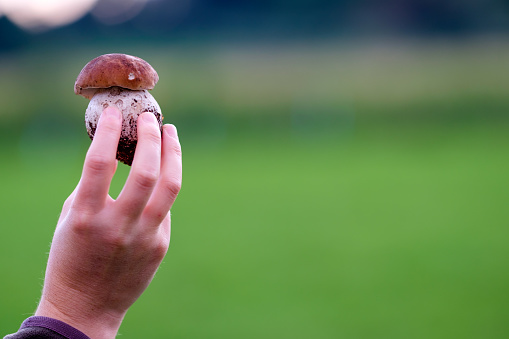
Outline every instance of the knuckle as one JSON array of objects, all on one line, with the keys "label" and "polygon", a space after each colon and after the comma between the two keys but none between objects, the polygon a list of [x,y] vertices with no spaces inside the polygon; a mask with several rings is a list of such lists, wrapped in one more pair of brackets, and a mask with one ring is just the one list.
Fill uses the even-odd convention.
[{"label": "knuckle", "polygon": [[115,164],[106,157],[102,155],[96,154],[87,154],[85,162],[85,167],[95,172],[102,172],[108,170],[110,170],[113,166]]},{"label": "knuckle", "polygon": [[146,131],[146,134],[144,135],[146,139],[147,140],[151,143],[159,145],[161,140],[161,136],[159,130],[149,129],[151,130]]},{"label": "knuckle", "polygon": [[[159,264],[165,256],[168,250],[169,246],[169,241],[158,232],[147,232],[142,234],[138,234],[133,237],[132,243],[128,243],[128,246],[132,246],[136,247],[139,251],[143,253],[146,258],[153,263]],[[123,245],[120,241],[118,245],[123,246]]]},{"label": "knuckle", "polygon": [[179,193],[181,189],[181,180],[178,178],[172,178],[165,180],[164,185],[165,190],[166,190],[171,198],[172,198],[176,197]]},{"label": "knuckle", "polygon": [[163,136],[165,136],[163,139],[163,146],[165,149],[165,150],[171,152],[169,153],[174,153],[178,155],[181,155],[181,147],[180,142],[176,139],[172,137],[166,137],[166,135]]},{"label": "knuckle", "polygon": [[81,235],[89,234],[92,229],[94,224],[93,215],[85,210],[78,207],[78,208],[75,207],[70,215],[71,216],[70,223],[73,230],[77,233]]},{"label": "knuckle", "polygon": [[120,127],[120,121],[108,121],[108,123],[99,124],[99,127],[97,128],[100,128],[102,133],[106,134],[117,135]]},{"label": "knuckle", "polygon": [[161,261],[165,256],[167,252],[169,247],[169,243],[163,238],[162,238],[158,241],[156,241],[152,247],[152,256],[153,254],[155,260],[157,261]]},{"label": "knuckle", "polygon": [[177,156],[182,157],[182,152],[180,144],[176,143],[178,144],[173,145],[172,148],[173,151]]},{"label": "knuckle", "polygon": [[69,195],[71,196],[67,197],[63,204],[63,209],[65,209],[69,207],[73,203],[74,197],[73,195]]},{"label": "knuckle", "polygon": [[143,124],[144,125],[140,125],[141,129],[139,132],[139,136],[140,140],[143,140],[149,143],[155,144],[159,145],[161,142],[161,131],[156,127],[152,125],[147,126]]},{"label": "knuckle", "polygon": [[127,249],[131,244],[132,239],[123,232],[116,232],[111,234],[110,234],[106,242],[109,247],[117,251]]},{"label": "knuckle", "polygon": [[158,179],[158,173],[151,171],[146,170],[140,172],[136,174],[135,179],[137,185],[143,189],[152,188],[154,187]]},{"label": "knuckle", "polygon": [[180,143],[176,140],[174,139],[170,139],[168,142],[168,146],[165,147],[167,147],[169,151],[173,153],[179,157],[182,157],[182,152]]}]

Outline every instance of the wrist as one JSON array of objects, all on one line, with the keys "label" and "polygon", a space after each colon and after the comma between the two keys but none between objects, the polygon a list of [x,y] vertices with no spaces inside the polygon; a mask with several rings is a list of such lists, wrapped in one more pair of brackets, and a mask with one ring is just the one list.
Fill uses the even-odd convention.
[{"label": "wrist", "polygon": [[60,304],[47,299],[43,296],[35,312],[35,316],[47,317],[59,320],[73,327],[82,332],[92,339],[108,339],[116,337],[124,315],[118,316],[114,316],[105,312],[101,312],[93,309],[88,309],[81,304],[75,302],[70,306],[68,302]]}]

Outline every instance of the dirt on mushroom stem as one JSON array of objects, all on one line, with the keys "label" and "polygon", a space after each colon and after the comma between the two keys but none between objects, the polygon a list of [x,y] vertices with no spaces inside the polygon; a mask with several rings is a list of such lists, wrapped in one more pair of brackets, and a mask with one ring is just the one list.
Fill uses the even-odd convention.
[{"label": "dirt on mushroom stem", "polygon": [[125,164],[130,166],[132,163],[137,143],[137,120],[140,114],[147,112],[154,114],[162,132],[162,124],[163,116],[160,108],[157,102],[147,90],[135,91],[117,87],[109,87],[111,88],[99,89],[93,97],[90,102],[85,113],[85,123],[89,137],[93,139],[99,118],[103,110],[110,106],[115,106],[122,112],[123,120],[121,134],[117,151],[117,159]]}]

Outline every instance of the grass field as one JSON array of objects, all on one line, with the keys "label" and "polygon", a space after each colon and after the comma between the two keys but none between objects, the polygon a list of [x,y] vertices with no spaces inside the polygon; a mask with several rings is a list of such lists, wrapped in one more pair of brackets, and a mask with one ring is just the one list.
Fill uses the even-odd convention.
[{"label": "grass field", "polygon": [[[509,168],[505,147],[508,142],[507,126],[487,126],[437,131],[433,129],[414,130],[411,138],[397,130],[368,131],[370,136],[357,135],[349,141],[258,138],[254,135],[214,148],[192,143],[187,147],[184,139],[184,188],[173,210],[173,239],[169,254],[152,285],[130,312],[121,331],[122,337],[223,338],[306,338],[313,337],[398,338],[505,337],[509,330],[506,319],[509,304],[506,291],[509,275],[506,265],[509,255],[507,244],[509,212],[506,207],[509,185],[506,179]],[[2,214],[5,245],[1,247],[3,279],[1,329],[12,330],[34,308],[40,289],[46,253],[61,202],[74,186],[79,176],[79,162],[60,162],[38,168],[11,159],[2,171]],[[122,166],[116,179],[117,188],[125,177],[126,167]]]},{"label": "grass field", "polygon": [[[352,103],[356,113],[317,117],[304,112],[288,122],[285,116],[265,118],[218,115],[204,120],[217,124],[208,129],[199,120],[178,116],[184,159],[183,189],[172,211],[173,224],[170,251],[151,286],[129,312],[120,332],[122,338],[504,338],[509,334],[508,224],[509,120],[504,117],[509,104],[501,97],[497,79],[490,94],[482,93],[480,84],[465,84],[462,91],[450,84],[451,100],[432,93],[406,101],[388,95]],[[47,252],[61,205],[79,179],[81,164],[88,142],[80,124],[55,138],[34,137],[33,125],[28,124],[22,133],[4,141],[1,148],[0,205],[3,244],[1,248],[0,328],[3,334],[13,332],[35,308],[40,292]],[[129,169],[120,165],[111,193],[117,195]],[[214,112],[240,104],[224,100],[209,109]],[[275,113],[285,103],[269,103]],[[409,119],[401,116],[406,110],[417,115]],[[351,107],[330,101],[330,107]],[[267,97],[266,87],[256,93]],[[316,95],[304,104],[319,101]],[[479,66],[472,71],[483,74]],[[413,86],[419,92],[422,84]]]}]

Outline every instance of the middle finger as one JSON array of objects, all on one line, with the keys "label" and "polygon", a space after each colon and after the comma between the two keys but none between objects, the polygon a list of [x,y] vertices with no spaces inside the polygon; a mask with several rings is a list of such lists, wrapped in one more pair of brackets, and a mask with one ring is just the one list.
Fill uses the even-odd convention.
[{"label": "middle finger", "polygon": [[138,141],[131,170],[128,177],[125,185],[116,202],[120,209],[120,214],[135,217],[140,216],[151,195],[159,176],[160,171],[161,151],[161,134],[158,122],[152,113],[142,113],[138,119]]}]

